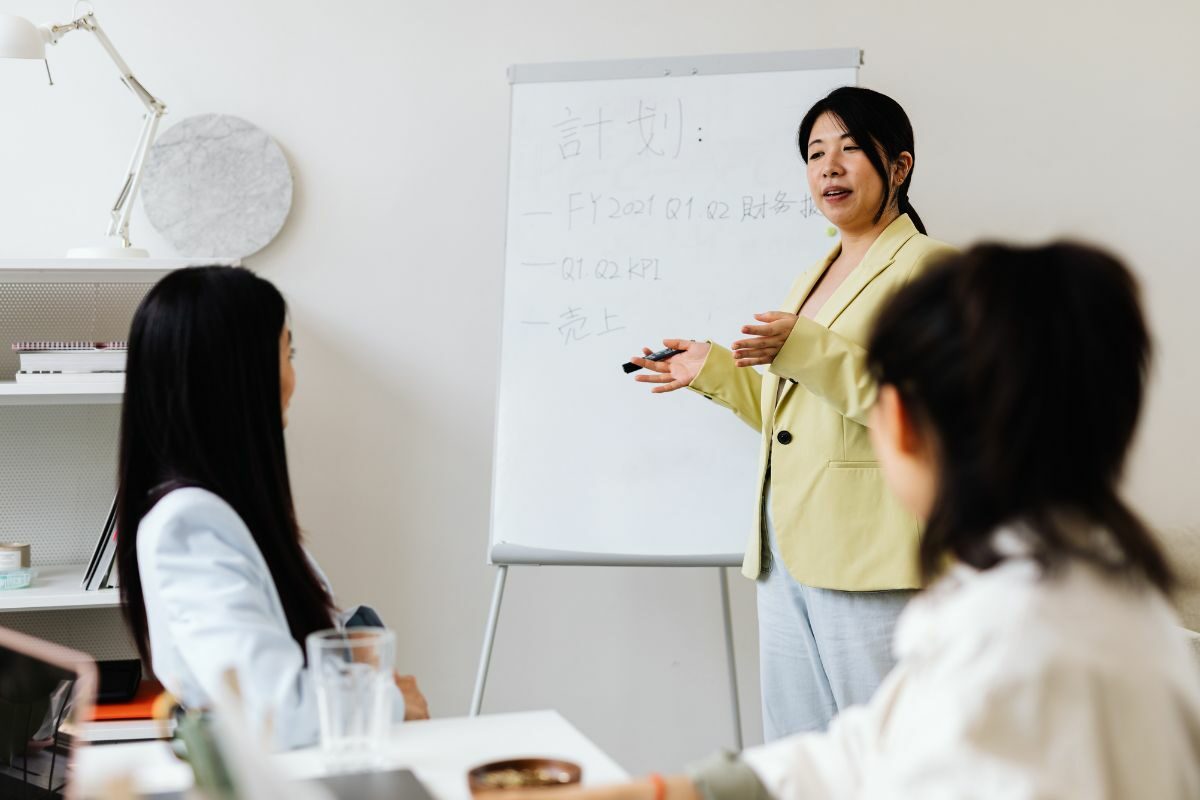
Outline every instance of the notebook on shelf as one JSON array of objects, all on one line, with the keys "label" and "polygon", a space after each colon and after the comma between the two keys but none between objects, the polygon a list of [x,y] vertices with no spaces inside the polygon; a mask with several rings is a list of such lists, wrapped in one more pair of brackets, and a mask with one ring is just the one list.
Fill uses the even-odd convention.
[{"label": "notebook on shelf", "polygon": [[101,384],[108,383],[123,382],[125,373],[121,371],[87,372],[35,372],[19,371],[13,376],[17,384],[34,384],[47,385],[91,383]]},{"label": "notebook on shelf", "polygon": [[60,732],[73,740],[90,744],[121,743],[170,739],[174,735],[175,720],[129,719],[127,720],[107,720],[64,722],[60,728]]},{"label": "notebook on shelf", "polygon": [[17,353],[30,352],[82,351],[105,350],[127,350],[127,343],[123,341],[93,341],[71,340],[63,341],[35,340],[12,343],[11,349]]},{"label": "notebook on shelf", "polygon": [[164,691],[162,685],[154,679],[142,679],[133,697],[124,702],[96,702],[89,718],[61,728],[63,733],[92,743],[125,741],[139,741],[171,738],[174,728],[174,720],[153,720],[153,711],[156,700]]},{"label": "notebook on shelf", "polygon": [[139,684],[132,698],[122,702],[96,702],[90,721],[128,720],[133,719],[152,719],[154,703],[164,691],[163,686],[156,679],[142,679]]},{"label": "notebook on shelf", "polygon": [[106,544],[111,537],[111,531],[115,523],[116,509],[116,498],[114,497],[105,521],[86,570],[82,582],[82,588],[86,589],[91,578],[95,572],[99,563]]},{"label": "notebook on shelf", "polygon": [[116,498],[114,498],[97,542],[82,581],[82,589],[89,590],[107,588],[106,582],[112,569],[116,554]]},{"label": "notebook on shelf", "polygon": [[102,590],[119,589],[119,570],[116,563],[115,553],[117,534],[114,530],[113,538],[113,555],[107,562],[107,568],[104,573],[97,588]]},{"label": "notebook on shelf", "polygon": [[[122,341],[94,342],[84,341],[24,341],[11,344],[11,349],[18,354],[20,368],[15,377],[18,383],[51,383],[84,382],[95,380],[112,380],[122,375],[126,366],[127,344]],[[97,374],[103,374],[101,378],[91,377]]]}]

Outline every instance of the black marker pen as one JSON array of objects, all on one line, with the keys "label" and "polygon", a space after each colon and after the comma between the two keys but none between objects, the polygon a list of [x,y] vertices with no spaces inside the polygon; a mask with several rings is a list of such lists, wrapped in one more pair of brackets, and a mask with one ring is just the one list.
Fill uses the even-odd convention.
[{"label": "black marker pen", "polygon": [[[671,357],[686,352],[683,350],[667,348],[646,356],[644,360],[656,362],[665,360]],[[641,367],[631,362],[627,362],[621,366],[626,374],[636,371]]]}]

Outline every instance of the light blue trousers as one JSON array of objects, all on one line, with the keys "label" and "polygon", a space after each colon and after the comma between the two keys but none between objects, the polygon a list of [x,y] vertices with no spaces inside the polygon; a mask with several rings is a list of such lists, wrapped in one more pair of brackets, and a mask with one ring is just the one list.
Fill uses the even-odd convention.
[{"label": "light blue trousers", "polygon": [[769,559],[764,552],[764,574],[759,577],[757,589],[764,738],[768,742],[798,732],[824,730],[839,710],[868,701],[895,661],[891,652],[892,635],[898,615],[915,592],[911,590],[852,592],[810,587],[796,582],[782,564],[767,504],[763,516]]}]

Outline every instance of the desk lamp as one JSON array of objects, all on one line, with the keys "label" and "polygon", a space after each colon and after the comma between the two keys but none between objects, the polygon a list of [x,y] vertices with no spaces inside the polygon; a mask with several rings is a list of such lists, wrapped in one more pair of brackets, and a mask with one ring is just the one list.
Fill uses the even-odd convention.
[{"label": "desk lamp", "polygon": [[46,64],[47,74],[53,86],[45,49],[46,44],[54,45],[65,35],[76,30],[85,30],[92,33],[118,68],[122,81],[142,103],[146,110],[143,127],[129,164],[125,178],[111,211],[107,234],[110,239],[109,246],[73,248],[67,252],[69,257],[94,258],[135,258],[148,256],[147,250],[132,247],[128,231],[134,200],[139,188],[145,160],[166,107],[161,101],[148,92],[134,76],[96,20],[90,5],[83,14],[66,24],[36,26],[22,17],[0,14],[0,58],[40,59]]}]

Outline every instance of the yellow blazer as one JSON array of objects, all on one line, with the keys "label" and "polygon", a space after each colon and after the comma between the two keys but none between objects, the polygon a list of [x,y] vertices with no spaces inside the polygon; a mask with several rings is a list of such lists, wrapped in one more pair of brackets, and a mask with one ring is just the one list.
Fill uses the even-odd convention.
[{"label": "yellow blazer", "polygon": [[[796,581],[810,586],[855,591],[914,588],[921,586],[917,558],[920,530],[917,520],[905,511],[886,487],[869,440],[866,415],[876,396],[876,385],[866,369],[865,346],[877,311],[896,291],[930,265],[954,251],[949,246],[919,233],[907,215],[901,215],[882,232],[856,267],[811,320],[801,317],[765,375],[752,368],[736,368],[730,350],[714,344],[690,388],[726,407],[762,434],[755,518],[741,572],[754,579],[762,572],[762,498],[769,472],[772,488],[770,500],[777,541],[786,568]],[[840,244],[821,262],[798,278],[780,309],[795,314],[840,251]]]}]

